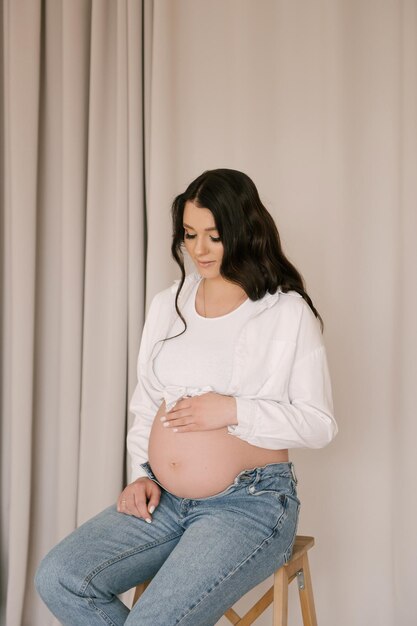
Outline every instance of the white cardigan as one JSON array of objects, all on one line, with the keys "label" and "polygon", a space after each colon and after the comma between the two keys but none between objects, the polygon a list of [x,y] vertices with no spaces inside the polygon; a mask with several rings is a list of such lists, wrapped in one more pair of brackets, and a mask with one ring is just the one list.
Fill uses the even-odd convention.
[{"label": "white cardigan", "polygon": [[[269,449],[282,449],[302,447],[319,448],[329,443],[337,433],[337,426],[334,419],[331,386],[325,350],[318,322],[305,300],[295,292],[284,293],[279,290],[274,294],[267,294],[255,303],[253,315],[243,328],[236,343],[232,376],[226,394],[236,397],[238,425],[228,427],[229,433],[253,445]],[[191,396],[215,390],[209,385],[203,388],[177,387],[163,388],[153,370],[153,362],[162,346],[162,340],[170,336],[170,330],[178,318],[174,304],[178,281],[173,286],[157,294],[151,304],[143,331],[137,366],[138,382],[131,400],[130,409],[136,416],[127,438],[127,445],[132,461],[131,481],[146,474],[141,466],[147,459],[148,441],[154,417],[164,399],[169,410],[176,400],[185,395]],[[179,298],[180,311],[189,297],[195,282],[202,278],[195,273],[187,276]]]}]

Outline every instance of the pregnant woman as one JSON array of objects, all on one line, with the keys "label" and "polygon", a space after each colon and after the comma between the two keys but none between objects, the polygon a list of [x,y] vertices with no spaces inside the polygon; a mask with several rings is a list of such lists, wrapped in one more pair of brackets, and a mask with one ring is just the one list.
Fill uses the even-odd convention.
[{"label": "pregnant woman", "polygon": [[[331,388],[320,326],[321,319],[303,285],[301,275],[283,254],[276,225],[260,200],[255,184],[245,174],[227,168],[203,172],[173,203],[173,255],[181,270],[181,281],[154,297],[145,323],[138,359],[138,382],[130,407],[136,418],[127,439],[132,463],[131,481],[118,498],[118,502],[76,530],[45,557],[37,571],[36,584],[41,597],[64,626],[176,626],[213,626],[235,601],[289,559],[296,532],[299,507],[294,470],[287,449],[299,447],[319,448],[329,443],[338,430],[332,415]],[[131,612],[116,596],[151,577],[152,581]],[[185,276],[183,252],[185,248],[197,272]]]}]

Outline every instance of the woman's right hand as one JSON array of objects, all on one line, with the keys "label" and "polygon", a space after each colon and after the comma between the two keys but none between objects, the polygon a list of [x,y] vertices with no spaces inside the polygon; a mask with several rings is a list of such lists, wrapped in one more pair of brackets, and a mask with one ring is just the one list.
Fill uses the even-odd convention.
[{"label": "woman's right hand", "polygon": [[147,477],[141,477],[125,487],[120,495],[117,502],[117,508],[118,512],[134,516],[145,519],[146,522],[151,523],[152,519],[151,515],[159,504],[161,491],[159,485]]}]

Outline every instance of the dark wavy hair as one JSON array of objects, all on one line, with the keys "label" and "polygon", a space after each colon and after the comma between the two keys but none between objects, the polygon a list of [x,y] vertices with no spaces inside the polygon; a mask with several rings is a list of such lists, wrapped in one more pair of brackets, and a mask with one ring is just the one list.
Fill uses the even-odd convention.
[{"label": "dark wavy hair", "polygon": [[172,216],[173,230],[171,252],[181,271],[181,278],[176,295],[175,306],[178,314],[187,328],[186,323],[178,307],[178,298],[185,279],[185,273],[183,253],[184,236],[183,215],[186,202],[191,201],[198,207],[209,209],[212,213],[224,250],[220,273],[226,279],[241,286],[251,300],[258,300],[268,292],[275,293],[279,286],[283,292],[296,291],[304,298],[319,321],[323,331],[323,321],[306,291],[304,281],[299,272],[283,253],[279,234],[274,220],[262,203],[255,185],[247,175],[239,171],[231,169],[215,169],[204,172],[188,185],[186,190],[175,198],[172,205]]}]

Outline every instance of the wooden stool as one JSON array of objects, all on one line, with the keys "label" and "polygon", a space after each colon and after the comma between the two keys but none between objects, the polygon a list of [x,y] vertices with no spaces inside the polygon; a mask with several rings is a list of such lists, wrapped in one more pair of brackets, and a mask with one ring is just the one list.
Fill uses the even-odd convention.
[{"label": "wooden stool", "polygon": [[[317,626],[311,578],[308,560],[308,550],[314,546],[314,538],[306,536],[297,536],[295,541],[291,558],[287,563],[275,572],[273,585],[252,607],[242,618],[231,608],[226,611],[224,615],[233,625],[248,626],[252,624],[273,601],[273,626],[287,626],[288,614],[288,587],[290,582],[297,578],[303,621],[304,626]],[[133,605],[148,586],[150,580],[138,585],[135,590]]]}]

